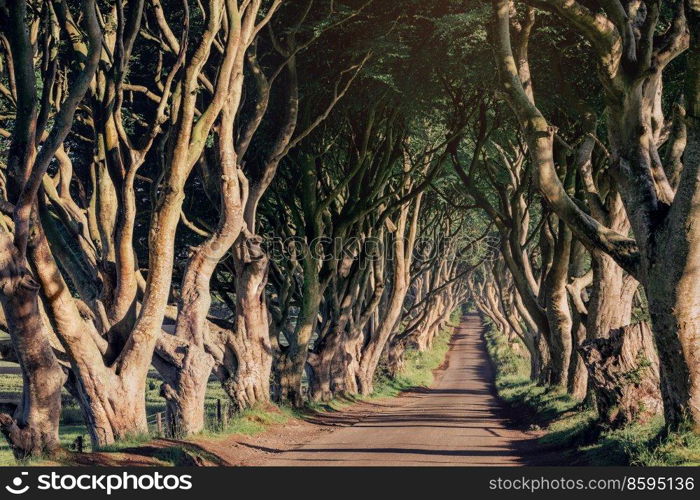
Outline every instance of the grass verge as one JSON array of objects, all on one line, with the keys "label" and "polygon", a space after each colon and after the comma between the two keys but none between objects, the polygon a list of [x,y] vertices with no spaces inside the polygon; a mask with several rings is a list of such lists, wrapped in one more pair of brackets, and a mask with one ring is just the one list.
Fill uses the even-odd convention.
[{"label": "grass verge", "polygon": [[647,424],[633,424],[621,429],[599,433],[595,426],[595,410],[574,400],[565,392],[558,388],[538,386],[529,379],[529,362],[526,356],[516,351],[508,342],[505,336],[487,321],[485,337],[489,354],[496,368],[496,388],[500,397],[511,407],[520,424],[543,428],[547,433],[539,440],[544,448],[562,450],[562,465],[623,465],[646,466],[700,466],[700,436],[689,430],[672,433],[668,435],[663,434],[663,420],[659,418]]}]

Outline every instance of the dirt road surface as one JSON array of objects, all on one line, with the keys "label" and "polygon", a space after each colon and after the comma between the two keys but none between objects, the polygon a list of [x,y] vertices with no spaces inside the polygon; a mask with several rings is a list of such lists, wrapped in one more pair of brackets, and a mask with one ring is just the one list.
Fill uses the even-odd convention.
[{"label": "dirt road surface", "polygon": [[453,338],[445,369],[441,371],[432,387],[412,392],[403,396],[372,405],[350,425],[320,435],[296,448],[269,454],[259,465],[282,466],[300,465],[321,466],[364,466],[527,465],[533,463],[531,456],[536,453],[534,434],[507,428],[503,410],[493,391],[493,372],[485,351],[481,336],[482,326],[477,316],[472,315],[465,317]]},{"label": "dirt road surface", "polygon": [[455,334],[445,364],[436,373],[436,380],[432,387],[413,390],[395,398],[361,401],[341,410],[313,414],[304,419],[292,419],[284,424],[275,424],[263,433],[251,436],[233,435],[227,437],[201,436],[187,442],[161,439],[116,453],[103,452],[75,454],[75,463],[85,465],[158,465],[160,457],[176,447],[194,452],[184,455],[182,465],[257,466],[436,466],[483,465],[555,465],[560,458],[555,452],[543,453],[536,444],[536,434],[508,428],[506,411],[494,394],[492,369],[483,344],[481,323],[478,317],[470,315],[465,317]]}]

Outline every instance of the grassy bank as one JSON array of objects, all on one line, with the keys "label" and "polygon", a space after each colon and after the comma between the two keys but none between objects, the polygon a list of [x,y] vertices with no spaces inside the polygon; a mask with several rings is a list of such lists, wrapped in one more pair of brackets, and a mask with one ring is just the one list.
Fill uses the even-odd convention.
[{"label": "grassy bank", "polygon": [[[303,414],[309,412],[338,411],[355,402],[365,399],[393,397],[410,388],[431,386],[434,372],[444,361],[454,329],[448,326],[436,335],[432,349],[423,353],[411,348],[406,351],[404,368],[396,378],[389,378],[381,370],[377,377],[373,394],[367,397],[339,398],[327,403],[309,405],[308,410],[300,412],[292,409],[271,404],[259,406],[234,415],[224,424],[218,423],[214,414],[217,400],[228,401],[218,381],[211,381],[208,386],[205,404],[207,408],[206,430],[201,435],[206,438],[216,438],[234,435],[255,435],[263,432],[273,425],[284,424],[293,419],[303,418]],[[90,451],[89,438],[79,409],[68,401],[63,410],[60,432],[60,438],[66,449],[70,449],[78,436],[83,436],[86,447],[85,451]],[[202,456],[202,451],[193,446],[184,445],[161,448],[153,457],[162,465],[184,465],[195,455],[211,461],[211,457]],[[164,411],[165,403],[159,392],[160,382],[154,372],[148,379],[146,398],[148,415]],[[126,450],[143,446],[153,438],[150,434],[125,440],[100,450],[117,456]],[[19,373],[2,374],[0,390],[7,395],[21,394],[22,382]],[[16,465],[17,463],[4,439],[0,439],[0,466]],[[31,465],[43,465],[48,463],[40,459],[33,459]],[[459,323],[459,313],[451,317],[451,324]]]},{"label": "grassy bank", "polygon": [[488,324],[486,336],[487,348],[496,368],[496,387],[500,397],[510,405],[521,424],[544,429],[546,433],[540,440],[543,447],[562,450],[562,465],[622,465],[651,466],[700,465],[700,436],[688,431],[662,436],[663,422],[661,418],[644,425],[632,425],[620,430],[599,433],[596,428],[594,410],[572,399],[561,389],[539,386],[529,380],[529,362],[525,355],[517,352],[509,345],[505,336],[496,330],[492,324]]}]

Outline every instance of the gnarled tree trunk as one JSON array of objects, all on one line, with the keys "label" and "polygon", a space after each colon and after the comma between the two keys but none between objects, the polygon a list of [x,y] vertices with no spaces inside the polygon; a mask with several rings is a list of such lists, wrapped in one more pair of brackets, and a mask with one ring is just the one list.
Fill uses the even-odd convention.
[{"label": "gnarled tree trunk", "polygon": [[176,336],[163,333],[159,339],[155,349],[153,363],[158,370],[164,381],[161,387],[161,395],[166,399],[166,419],[168,423],[171,437],[184,437],[202,431],[204,427],[204,405],[207,384],[214,362],[213,358],[194,342],[187,342]]},{"label": "gnarled tree trunk", "polygon": [[[240,100],[243,78],[237,77],[229,90],[229,95],[221,113],[218,144],[219,174],[222,183],[220,187],[220,215],[218,225],[214,233],[192,252],[183,280],[180,305],[175,332],[175,338],[190,343],[183,354],[167,357],[175,363],[170,370],[164,370],[163,375],[166,381],[163,385],[162,392],[167,402],[167,417],[179,435],[184,436],[202,431],[204,427],[204,401],[208,379],[215,360],[204,350],[208,324],[207,317],[211,304],[210,281],[216,267],[238,238],[244,226],[243,211],[248,195],[248,182],[239,167],[233,141],[235,116]],[[242,70],[243,62],[239,57],[237,72]]]},{"label": "gnarled tree trunk", "polygon": [[66,375],[54,355],[39,307],[38,294],[39,287],[23,263],[18,260],[18,253],[6,234],[0,234],[0,298],[14,350],[22,372],[23,383],[22,398],[13,416],[0,413],[0,429],[5,436],[15,456],[20,459],[41,455],[51,455],[60,448],[59,435],[59,421],[61,413],[61,389],[66,379]]},{"label": "gnarled tree trunk", "polygon": [[302,392],[302,379],[306,365],[310,341],[316,325],[322,296],[322,286],[319,279],[316,259],[308,255],[304,260],[304,275],[302,289],[302,300],[294,333],[289,340],[289,346],[285,349],[280,357],[276,371],[281,401],[287,401],[297,408],[304,404],[304,396]]},{"label": "gnarled tree trunk", "polygon": [[258,403],[264,403],[270,400],[270,383],[273,354],[270,339],[269,319],[265,293],[268,270],[268,258],[261,246],[261,238],[244,230],[234,246],[234,254],[236,302],[236,320],[232,328],[218,334],[223,336],[224,351],[218,355],[216,372],[222,382],[222,386],[238,409],[249,408]]},{"label": "gnarled tree trunk", "polygon": [[609,337],[587,340],[579,349],[588,370],[590,383],[596,395],[599,412],[602,422],[607,426],[615,428],[634,422],[645,423],[663,411],[662,397],[659,387],[659,360],[657,356],[651,331],[645,322],[621,328],[612,332]]}]

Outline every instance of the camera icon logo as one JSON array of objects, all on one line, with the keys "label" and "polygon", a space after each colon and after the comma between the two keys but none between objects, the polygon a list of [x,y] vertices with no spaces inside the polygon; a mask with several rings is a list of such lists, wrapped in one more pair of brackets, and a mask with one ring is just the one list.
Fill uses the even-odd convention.
[{"label": "camera icon logo", "polygon": [[5,487],[7,491],[13,494],[18,495],[26,493],[29,489],[29,485],[22,486],[23,482],[23,477],[28,476],[28,472],[21,472],[21,475],[16,477],[12,480],[12,485],[6,485]]}]

